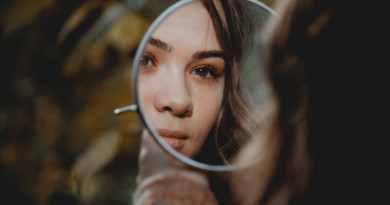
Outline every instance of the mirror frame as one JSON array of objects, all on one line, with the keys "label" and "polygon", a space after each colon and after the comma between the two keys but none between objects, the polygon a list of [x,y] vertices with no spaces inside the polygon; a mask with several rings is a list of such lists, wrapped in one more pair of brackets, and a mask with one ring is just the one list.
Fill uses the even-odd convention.
[{"label": "mirror frame", "polygon": [[[245,163],[234,165],[211,165],[198,162],[183,155],[178,152],[172,148],[161,138],[149,119],[144,111],[143,106],[141,100],[138,96],[138,79],[140,59],[142,57],[145,48],[152,34],[155,30],[166,17],[176,10],[189,3],[194,2],[199,0],[181,0],[172,5],[161,14],[158,17],[151,25],[143,37],[140,43],[135,56],[132,69],[132,96],[135,104],[124,108],[118,109],[113,112],[118,115],[121,112],[130,111],[134,111],[136,110],[141,120],[149,131],[153,137],[153,138],[158,144],[165,152],[181,162],[192,167],[204,170],[211,171],[230,171],[250,165],[256,162]],[[255,0],[242,0],[254,4],[267,11],[273,16],[278,17],[277,13],[269,7],[263,3]]]}]

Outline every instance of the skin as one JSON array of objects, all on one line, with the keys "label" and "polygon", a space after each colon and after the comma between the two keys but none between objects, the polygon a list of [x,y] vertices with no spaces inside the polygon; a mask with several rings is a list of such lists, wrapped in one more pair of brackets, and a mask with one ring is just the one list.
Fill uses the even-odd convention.
[{"label": "skin", "polygon": [[154,32],[142,58],[139,79],[139,93],[146,113],[152,123],[160,134],[169,145],[187,157],[194,158],[200,150],[214,125],[220,110],[225,83],[225,62],[223,53],[218,43],[210,16],[201,3],[193,2],[179,9],[170,15]]}]

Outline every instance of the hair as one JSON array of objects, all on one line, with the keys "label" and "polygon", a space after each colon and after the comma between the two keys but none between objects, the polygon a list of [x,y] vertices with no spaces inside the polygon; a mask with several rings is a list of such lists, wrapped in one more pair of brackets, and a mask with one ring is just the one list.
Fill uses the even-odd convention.
[{"label": "hair", "polygon": [[243,78],[243,63],[245,51],[248,47],[248,43],[252,33],[252,25],[251,20],[248,15],[248,10],[240,1],[232,0],[220,1],[226,18],[226,25],[217,10],[215,3],[211,0],[202,0],[201,2],[209,13],[215,30],[219,45],[226,56],[225,83],[223,98],[219,114],[213,128],[200,152],[195,159],[206,163],[215,164],[229,164],[232,158],[236,155],[238,150],[246,143],[253,134],[252,132],[257,128],[259,119],[253,111],[255,108],[253,101],[250,97]]}]

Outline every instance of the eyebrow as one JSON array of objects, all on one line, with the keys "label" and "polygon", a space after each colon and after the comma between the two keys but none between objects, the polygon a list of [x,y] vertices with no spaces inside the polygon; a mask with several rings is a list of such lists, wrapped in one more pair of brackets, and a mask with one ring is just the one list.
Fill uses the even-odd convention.
[{"label": "eyebrow", "polygon": [[[194,59],[198,59],[196,60],[202,59],[214,57],[218,57],[224,59],[226,62],[226,56],[222,51],[218,50],[207,50],[205,51],[200,51],[193,54],[192,57]],[[173,50],[173,46],[159,39],[151,37],[148,43],[162,50],[169,53]]]},{"label": "eyebrow", "polygon": [[201,59],[215,57],[224,58],[222,59],[226,60],[226,56],[222,51],[216,50],[208,50],[206,51],[200,51],[193,54],[192,57],[194,59]]},{"label": "eyebrow", "polygon": [[168,44],[168,43],[165,42],[155,38],[151,37],[149,41],[149,45],[150,44],[157,47],[158,48],[164,51],[169,53],[173,50],[173,46]]}]

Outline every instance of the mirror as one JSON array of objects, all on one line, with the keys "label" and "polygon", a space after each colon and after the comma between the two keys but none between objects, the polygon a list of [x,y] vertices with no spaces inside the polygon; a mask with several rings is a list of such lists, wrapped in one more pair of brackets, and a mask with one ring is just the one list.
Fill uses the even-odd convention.
[{"label": "mirror", "polygon": [[267,84],[265,80],[261,59],[262,53],[259,39],[263,27],[269,16],[277,14],[262,3],[254,1],[234,1],[233,6],[226,6],[217,1],[206,0],[202,1],[179,1],[163,13],[151,26],[142,40],[137,52],[133,68],[133,96],[137,103],[139,114],[157,142],[170,154],[183,162],[195,167],[210,170],[228,170],[241,164],[233,159],[250,141],[252,137],[260,137],[263,129],[262,125],[266,124],[267,105],[269,101]]}]

